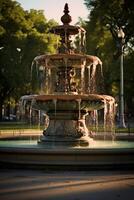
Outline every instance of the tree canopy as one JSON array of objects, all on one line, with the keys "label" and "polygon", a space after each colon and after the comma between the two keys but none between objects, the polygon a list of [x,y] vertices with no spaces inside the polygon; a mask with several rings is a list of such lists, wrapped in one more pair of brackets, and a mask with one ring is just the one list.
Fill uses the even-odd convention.
[{"label": "tree canopy", "polygon": [[118,37],[117,32],[120,27],[125,34],[124,43],[124,76],[125,106],[128,113],[132,113],[131,109],[134,110],[134,89],[133,91],[134,85],[134,19],[134,2],[130,0],[111,0],[107,1],[103,0],[84,0],[85,4],[89,10],[89,19],[86,24],[87,34],[87,49],[88,53],[93,53],[100,57],[103,63],[104,77],[105,81],[106,91],[107,92],[118,98],[119,93],[120,67],[120,60],[119,58],[120,54],[118,46]]},{"label": "tree canopy", "polygon": [[26,11],[22,8],[18,2],[10,0],[0,0],[0,106],[7,100],[11,97],[17,100],[20,96],[25,94],[29,94],[31,89],[30,82],[30,68],[32,60],[35,56],[49,52],[51,53],[55,52],[56,38],[53,34],[48,33],[49,29],[57,23],[53,20],[47,21],[44,15],[43,10],[35,10],[31,9],[30,11]]}]

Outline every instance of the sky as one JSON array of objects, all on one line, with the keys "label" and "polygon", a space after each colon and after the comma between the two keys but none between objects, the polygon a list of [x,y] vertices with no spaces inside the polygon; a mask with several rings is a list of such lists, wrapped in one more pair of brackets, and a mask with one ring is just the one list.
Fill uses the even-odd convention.
[{"label": "sky", "polygon": [[64,7],[65,3],[68,3],[69,8],[70,12],[69,14],[72,16],[72,20],[71,24],[76,24],[74,23],[78,22],[78,17],[80,17],[84,19],[87,19],[89,12],[84,4],[84,0],[15,0],[20,3],[22,7],[26,10],[34,9],[39,10],[44,10],[45,18],[46,16],[47,20],[52,19],[54,19],[60,23],[61,23],[60,19],[63,14]]}]

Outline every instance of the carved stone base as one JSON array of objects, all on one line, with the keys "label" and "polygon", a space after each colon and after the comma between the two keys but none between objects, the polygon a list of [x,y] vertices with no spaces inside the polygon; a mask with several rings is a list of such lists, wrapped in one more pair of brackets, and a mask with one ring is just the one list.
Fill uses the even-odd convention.
[{"label": "carved stone base", "polygon": [[56,120],[51,119],[49,123],[49,124],[48,128],[44,131],[39,143],[45,144],[51,146],[72,146],[87,146],[89,145],[89,141],[92,140],[89,136],[89,132],[87,128],[85,123],[85,119],[77,120],[60,120],[54,119]]}]

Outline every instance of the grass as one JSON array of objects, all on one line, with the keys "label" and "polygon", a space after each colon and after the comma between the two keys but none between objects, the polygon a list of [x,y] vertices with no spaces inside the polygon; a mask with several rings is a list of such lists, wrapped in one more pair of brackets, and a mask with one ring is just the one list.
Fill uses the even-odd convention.
[{"label": "grass", "polygon": [[124,128],[117,128],[116,127],[115,132],[120,133],[134,133],[134,128],[132,127],[128,127]]},{"label": "grass", "polygon": [[[26,123],[22,122],[12,122],[8,121],[10,122],[0,122],[0,130],[10,130],[25,129],[42,129],[42,131],[44,127],[42,126],[35,125],[31,125],[25,122]],[[134,133],[134,127],[120,128],[116,127],[115,130],[116,133]],[[99,126],[97,129],[98,132],[103,132],[104,130],[103,126]],[[92,131],[96,131],[96,128],[94,127],[90,127],[91,132]]]},{"label": "grass", "polygon": [[43,129],[43,127],[39,127],[38,125],[32,125],[22,122],[0,122],[0,130],[10,130],[25,129],[40,129],[38,128],[42,129],[41,128]]}]

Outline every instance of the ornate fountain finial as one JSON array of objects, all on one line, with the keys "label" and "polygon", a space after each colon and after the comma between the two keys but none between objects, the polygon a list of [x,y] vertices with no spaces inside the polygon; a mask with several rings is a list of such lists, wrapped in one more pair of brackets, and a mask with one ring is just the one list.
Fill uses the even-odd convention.
[{"label": "ornate fountain finial", "polygon": [[66,13],[61,17],[61,20],[64,25],[68,25],[72,20],[71,16],[67,13],[69,13],[68,4],[66,3],[64,7],[64,11],[62,12]]}]

